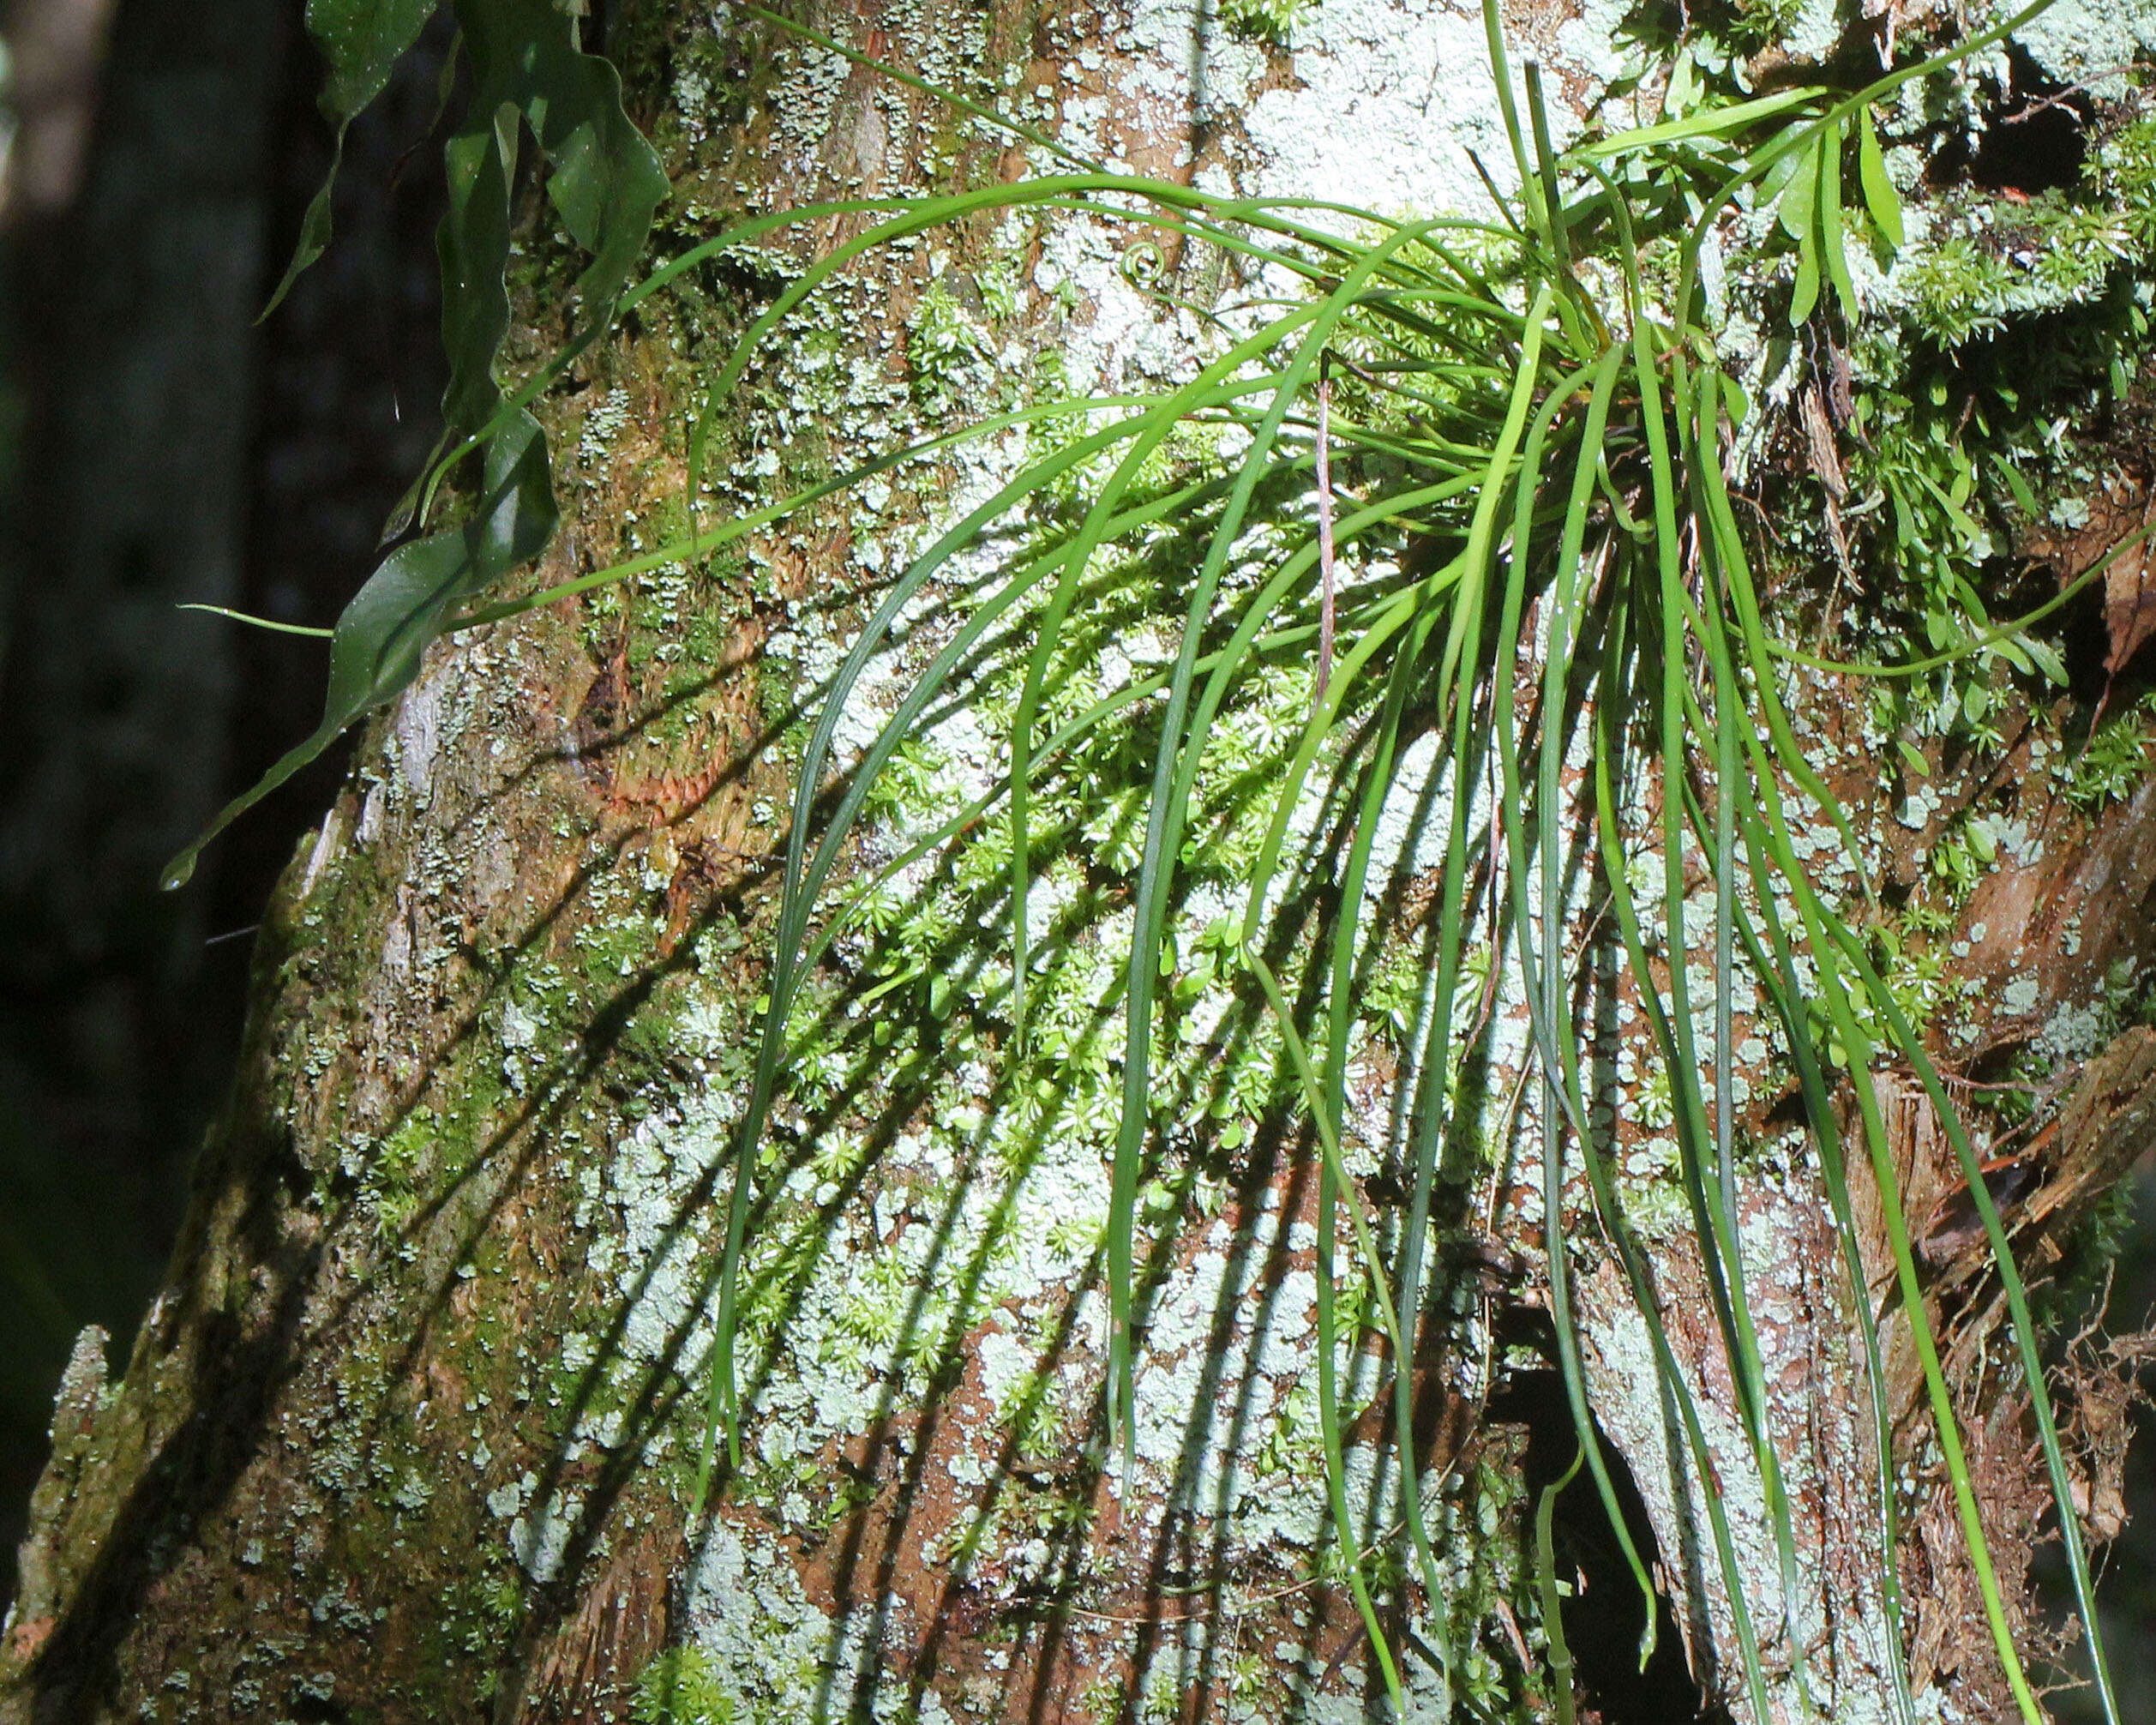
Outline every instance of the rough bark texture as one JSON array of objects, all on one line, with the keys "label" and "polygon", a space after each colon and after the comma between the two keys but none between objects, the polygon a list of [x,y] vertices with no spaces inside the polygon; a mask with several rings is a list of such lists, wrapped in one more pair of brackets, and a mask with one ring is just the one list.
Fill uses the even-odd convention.
[{"label": "rough bark texture", "polygon": [[[7,1632],[0,1719],[1362,1718],[1372,1665],[1326,1546],[1310,1385],[1313,1168],[1276,1099],[1229,1096],[1168,1134],[1137,1410],[1139,1464],[1126,1489],[1099,1433],[1098,1124],[1043,1102],[1057,1056],[991,1069],[979,1018],[870,943],[838,951],[751,1229],[750,1417],[712,1518],[690,1524],[706,1379],[714,1194],[744,1083],[773,889],[771,852],[800,718],[892,551],[979,488],[974,468],[915,470],[745,556],[668,569],[443,647],[372,731],[350,783],[268,910],[248,1047],[182,1245],[122,1378],[78,1349]],[[1480,195],[1456,147],[1498,159],[1478,21],[1467,13],[1323,0],[1293,56],[1205,27],[1185,10],[1010,15],[884,5],[853,22],[862,45],[946,81],[982,79],[1137,169],[1395,207],[1462,205]],[[806,319],[719,434],[724,509],[767,475],[802,480],[1061,348],[1065,386],[1083,390],[1186,364],[1196,328],[1161,312],[1126,278],[1121,233],[971,230],[872,263]],[[1408,1650],[1414,1716],[1541,1716],[1540,1632],[1525,1572],[1534,1494],[1571,1460],[1569,1421],[1546,1361],[1537,1277],[1486,1241],[1446,1261],[1438,1352],[1414,1363],[1426,1417],[1415,1459],[1444,1547],[1449,1597],[1412,1590],[1389,1625]],[[1767,1614],[1764,1655],[1782,1708],[1799,1662],[1838,1719],[1884,1717],[1876,1472],[1819,1179],[1763,1054],[1751,1078],[1767,1148],[1747,1167],[1745,1241],[1762,1315],[1775,1433],[1796,1505],[1801,1597]],[[701,237],[718,212],[1008,172],[1018,165],[946,113],[838,58],[760,42],[687,9],[645,9],[616,23],[618,51],[674,176],[676,237]],[[2017,1040],[2064,1085],[2108,1040],[2156,948],[2156,784],[2091,817],[2053,794],[2035,729],[1967,771],[2015,781],[1997,868],[1966,905],[1949,981],[1976,984],[1937,1022],[1941,1055],[1965,1068]],[[1607,1263],[1579,1265],[1591,1389],[1668,1598],[1658,1663],[1634,1673],[1629,1585],[1576,1488],[1562,1524],[1588,1581],[1574,1649],[1606,1721],[1736,1704],[1727,1608],[1697,1536],[1697,1483],[1673,1442],[1641,1322]],[[568,524],[538,574],[550,581],[669,541],[699,381],[763,288],[746,262],[686,279],[548,403]],[[1779,1568],[1708,1307],[1646,1110],[1630,1105],[1637,1009],[1612,983],[1606,1012],[1612,1131],[1673,1335],[1705,1411],[1744,1565],[1764,1595]],[[1991,1716],[1995,1674],[1941,1495],[1927,1477],[1913,1495],[1917,1679],[1971,1716]],[[1957,812],[1881,778],[1847,690],[1808,689],[1805,724],[1889,876],[1917,869]],[[1982,1433],[1987,1515],[2024,1556],[2039,1507],[2010,1373],[1961,1379]],[[1501,1146],[1447,1194],[1450,1235],[1528,1243],[1534,1177]],[[514,365],[560,335],[571,259],[526,239]],[[1541,13],[1515,19],[1576,95],[1594,87],[1594,25]],[[1355,1069],[1376,1200],[1397,1070],[1374,1041]],[[1393,1520],[1376,1417],[1349,1431],[1351,1482],[1381,1530]],[[1488,1054],[1491,1090],[1518,1067],[1517,1003],[1500,994]],[[1951,1195],[1919,1109],[1908,1110],[1909,1183]],[[2103,1071],[2117,1096],[2061,1138],[2139,1105],[2126,1045]],[[940,771],[977,777],[993,748],[945,730]],[[1390,902],[1410,923],[1419,878],[1411,834]],[[1378,1361],[1351,1357],[1359,1405],[1384,1388]],[[947,932],[949,962],[988,974],[963,927]],[[1179,1122],[1219,1099],[1203,1087],[1165,1105]]]}]

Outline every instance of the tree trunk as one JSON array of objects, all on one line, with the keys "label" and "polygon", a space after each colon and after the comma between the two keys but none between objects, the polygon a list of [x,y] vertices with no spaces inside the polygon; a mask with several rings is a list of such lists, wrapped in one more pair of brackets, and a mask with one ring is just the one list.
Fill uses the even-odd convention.
[{"label": "tree trunk", "polygon": [[[123,1377],[107,1382],[98,1332],[85,1332],[55,1422],[10,1622],[0,1718],[1321,1720],[1384,1716],[1327,1507],[1315,1400],[1315,1146],[1232,1051],[1167,1061],[1126,1478],[1100,1416],[1107,1324],[1099,1290],[1106,1178],[1095,1034],[1046,1004],[1022,1055],[983,1002],[1000,987],[992,879],[969,879],[963,850],[901,874],[885,920],[833,947],[766,1147],[752,1216],[741,1348],[746,1418],[710,1507],[692,1516],[710,1390],[714,1274],[802,721],[882,579],[1003,471],[989,452],[918,463],[748,545],[472,632],[429,652],[265,917],[249,1040],[229,1109],[201,1159],[190,1221]],[[1877,1473],[1834,1219],[1803,1133],[1767,1112],[1787,1088],[1763,1051],[1739,1211],[1770,1393],[1769,1426],[1792,1503],[1793,1591],[1777,1551],[1697,1256],[1656,1158],[1637,1006],[1615,980],[1588,992],[1607,1035],[1608,1130],[1626,1157],[1663,1323],[1703,1412],[1713,1477],[1704,1487],[1658,1385],[1645,1324],[1611,1258],[1575,1247],[1578,1316],[1594,1414],[1635,1539],[1663,1589],[1658,1650],[1643,1674],[1638,1592],[1583,1482],[1538,1547],[1534,1514],[1574,1455],[1536,1259],[1541,1221],[1503,1137],[1463,1147],[1443,1191],[1425,1348],[1414,1361],[1419,1489],[1447,1589],[1432,1600],[1411,1577],[1384,1589],[1384,1628],[1416,1719],[1549,1716],[1538,1561],[1557,1558],[1571,1655],[1600,1718],[1750,1716],[1730,1602],[1703,1542],[1709,1489],[1727,1510],[1777,1716],[1797,1718],[1804,1685],[1836,1719],[1889,1718]],[[686,425],[772,279],[861,230],[865,215],[823,218],[763,261],[736,254],[641,306],[544,402],[566,524],[538,573],[558,582],[679,538],[706,514],[841,469],[960,411],[1030,388],[1134,388],[1192,364],[1198,321],[1142,291],[1133,276],[1186,261],[1095,220],[1007,220],[871,254],[787,338],[718,430],[694,510],[682,501]],[[824,27],[929,80],[996,93],[1004,107],[1136,172],[1390,210],[1480,207],[1463,147],[1504,160],[1477,16],[1324,0],[1236,32],[1182,8],[1058,16],[874,9]],[[1883,878],[1906,889],[1983,785],[1994,865],[1960,908],[1932,1035],[1958,1073],[2026,1049],[2061,1088],[2126,1025],[2156,951],[2156,786],[2145,770],[2124,796],[2055,795],[2043,714],[2015,713],[1982,762],[1935,761],[1928,798],[1883,775],[1854,685],[1805,683],[1799,714]],[[936,99],[838,57],[688,7],[634,8],[612,27],[640,117],[676,188],[664,251],[706,236],[725,212],[1008,177],[1017,153]],[[1973,1716],[1996,1716],[2003,1694],[1946,1488],[1905,1421],[1902,1569],[1912,1681]],[[1988,1529],[2017,1626],[2045,1499],[1979,1289],[1955,1304],[1955,1226],[1928,1235]],[[878,805],[857,862],[883,862],[995,771],[995,742],[962,718],[935,732]],[[1396,1554],[1388,1363],[1372,1345],[1344,1349],[1347,1479],[1360,1543]],[[1043,1003],[1073,999],[1114,972],[1111,832],[1041,957]],[[1356,1046],[1353,1151],[1382,1231],[1404,1066],[1374,1030]],[[2117,1161],[2143,1071],[2129,1039],[2059,1133],[2055,1167]],[[1510,23],[1578,107],[1614,69],[1612,44],[1545,7]],[[574,261],[537,225],[525,233],[509,364],[529,367],[565,327],[549,297]],[[1501,935],[1475,1033],[1493,1097],[1526,1055]],[[1951,1163],[1918,1098],[1905,1108],[1902,1176],[1919,1220],[1950,1209]],[[1409,952],[1427,858],[1404,829],[1384,907]],[[1889,1325],[1893,1393],[1913,1411],[1920,1392]],[[1890,1280],[1877,1217],[1856,1219],[1883,1297]],[[1106,682],[1162,650],[1135,628]],[[902,661],[866,685],[886,712]]]}]

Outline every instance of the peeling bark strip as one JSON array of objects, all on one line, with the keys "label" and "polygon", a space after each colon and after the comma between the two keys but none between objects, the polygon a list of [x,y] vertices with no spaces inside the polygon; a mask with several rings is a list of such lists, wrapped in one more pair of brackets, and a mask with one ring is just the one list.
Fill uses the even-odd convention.
[{"label": "peeling bark strip", "polygon": [[[972,711],[931,714],[853,846],[854,921],[832,942],[789,1025],[795,1046],[747,1229],[742,1461],[692,1520],[713,1344],[714,1217],[732,1170],[775,905],[763,857],[778,845],[806,721],[892,576],[1023,458],[1016,445],[895,469],[726,551],[591,592],[429,653],[420,677],[375,725],[318,839],[303,845],[257,952],[255,1008],[232,1100],[196,1171],[192,1215],[167,1285],[115,1384],[102,1338],[78,1344],[1,1643],[0,1720],[1311,1721],[1346,1725],[1381,1708],[1378,1653],[1354,1600],[1323,1486],[1316,1155],[1280,1080],[1280,1043],[1233,978],[1233,893],[1196,862],[1163,967],[1155,1175],[1141,1193],[1134,1465],[1126,1483],[1100,1417],[1108,1322],[1098,1287],[1118,1073],[1099,1003],[1114,986],[1136,840],[1119,801],[1142,735],[1073,760],[1037,793],[1066,832],[1044,855],[1021,1057],[994,939],[1007,875],[974,810],[1008,766],[1003,740]],[[1757,977],[1733,990],[1732,1219],[1763,1367],[1760,1420],[1790,1498],[1787,1571],[1679,1178],[1644,1004],[1594,897],[1585,847],[1558,894],[1555,938],[1588,955],[1571,1003],[1592,1034],[1588,1124],[1652,1275],[1656,1319],[1701,1414],[1707,1465],[1696,1466],[1661,1385],[1643,1317],[1576,1166],[1546,1211],[1502,824],[1520,814],[1455,783],[1432,739],[1407,744],[1402,778],[1374,819],[1375,941],[1348,1048],[1346,1206],[1395,1245],[1412,1198],[1401,1151],[1430,1014],[1450,1033],[1470,1105],[1442,1150],[1424,1305],[1405,1361],[1350,1311],[1331,1363],[1357,1542],[1396,1560],[1418,1503],[1438,1549],[1440,1587],[1372,1569],[1414,1722],[1552,1718],[1545,1602],[1556,1597],[1585,1716],[1619,1722],[1745,1718],[1733,1613],[1704,1533],[1710,1494],[1730,1520],[1775,1719],[1891,1717],[1898,1657],[1925,1708],[1993,1719],[2010,1708],[1947,1484],[1912,1419],[1876,1454],[1865,1365],[1818,1151]],[[794,249],[727,255],[640,304],[635,326],[537,406],[563,453],[567,530],[534,580],[551,586],[675,541],[989,406],[1156,387],[1192,375],[1221,307],[1272,291],[1222,247],[1180,240],[1133,281],[1141,230],[1108,215],[979,224],[863,259],[749,378],[742,406],[706,430],[707,495],[682,497],[686,435],[712,370],[779,281],[864,230],[833,216]],[[2031,1127],[1998,1193],[2032,1277],[2071,1267],[2075,1223],[2144,1140],[2156,1105],[2156,776],[2091,784],[2063,720],[2002,676],[1980,712],[1997,744],[1879,721],[1859,678],[1791,671],[1782,694],[1883,898],[1933,917],[1859,925],[1926,959],[1893,979],[1923,997],[1925,1046],[1961,1085],[2026,1087]],[[932,81],[990,95],[1072,149],[1135,171],[1387,211],[1489,213],[1476,165],[1507,160],[1473,9],[1366,0],[1040,15],[888,3],[823,21]],[[1025,155],[922,92],[821,49],[758,33],[739,12],[654,4],[609,25],[674,187],[677,234],[742,208],[1017,174]],[[1946,1337],[1980,1513],[2027,1647],[2025,1568],[2046,1508],[2021,1381],[1984,1343],[1997,1329],[1996,1272],[1969,1251],[1939,1121],[1913,1080],[1895,1094],[1891,1175],[1929,1229],[1922,1295]],[[1796,598],[1828,589],[1870,506],[1854,477],[1850,358],[1769,419],[1790,454],[1756,498],[1769,544],[1823,513],[1819,568],[1778,568]],[[1103,702],[1156,677],[1192,547],[1174,526],[1081,596],[1086,646],[1050,699]],[[1302,667],[1224,702],[1192,833],[1211,854],[1255,848],[1270,807],[1239,779],[1312,704]],[[2122,1338],[2071,1399],[2078,1508],[2099,1535],[2117,1526],[2117,1454],[2142,1338]],[[870,668],[836,736],[841,770],[859,760],[989,563],[931,592]],[[1543,1249],[1561,1231],[1597,1446],[1631,1547],[1657,1590],[1644,1598],[1583,1470],[1556,1357]],[[1474,947],[1453,1000],[1430,1001],[1426,950],[1456,797],[1475,810]],[[1566,7],[1508,15],[1570,115],[1586,111],[1623,67],[1613,43]],[[1852,1181],[1889,1399],[1913,1406],[1919,1375],[1886,1246],[1882,1195]],[[523,238],[510,363],[544,359],[573,259],[536,227]],[[1710,880],[1714,858],[1654,850],[1662,798],[1675,789],[1621,763],[1622,864]],[[1331,448],[1345,410],[1320,395],[1322,592],[1418,571],[1353,555],[1336,571]],[[1711,906],[1685,902],[1649,930],[1658,964],[1711,994]],[[1907,1646],[1889,1645],[1877,1481],[1903,1490]],[[1865,901],[1823,818],[1793,835],[1824,893]],[[981,686],[1015,705],[1014,647],[980,642]],[[1348,847],[1330,813],[1295,829],[1330,857]],[[1598,765],[1584,745],[1563,764],[1576,811]],[[1414,1448],[1390,1453],[1396,1391]]]},{"label": "peeling bark strip", "polygon": [[[2086,1067],[2062,1114],[2013,1152],[1986,1163],[1985,1173],[1994,1203],[2007,1217],[2025,1264],[2049,1267],[2064,1253],[2075,1228],[2093,1205],[2110,1195],[2137,1159],[2156,1146],[2156,1030],[2138,1025],[2117,1037]],[[1925,1231],[1923,1247],[1943,1291],[1985,1272],[1990,1253],[1966,1181],[1941,1202]]]}]

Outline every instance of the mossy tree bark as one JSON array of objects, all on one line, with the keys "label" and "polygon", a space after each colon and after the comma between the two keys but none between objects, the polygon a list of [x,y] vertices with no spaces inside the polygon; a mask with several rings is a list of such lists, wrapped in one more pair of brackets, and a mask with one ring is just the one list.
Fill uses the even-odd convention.
[{"label": "mossy tree bark", "polygon": [[[1164,1064],[1162,1153],[1150,1191],[1137,1469],[1126,1483],[1099,1428],[1104,1179],[1089,1016],[1009,1053],[991,946],[995,893],[961,854],[905,878],[869,933],[833,948],[760,1177],[742,1351],[749,1413],[712,1509],[692,1521],[711,1342],[712,1253],[775,898],[774,851],[802,720],[865,598],[995,458],[917,463],[739,554],[664,568],[436,648],[418,682],[372,726],[351,783],[293,861],[260,936],[255,1015],[231,1103],[201,1159],[192,1218],[122,1377],[87,1336],[63,1391],[5,1649],[0,1718],[1127,1718],[1364,1717],[1375,1665],[1328,1532],[1313,1426],[1312,1150],[1235,1043],[1267,1052],[1249,1019]],[[1093,223],[988,225],[870,259],[803,315],[717,431],[712,486],[684,500],[687,430],[703,382],[777,274],[861,230],[865,217],[826,219],[763,261],[736,255],[641,306],[546,404],[566,527],[535,579],[559,581],[680,538],[710,514],[844,467],[908,433],[1006,398],[1174,376],[1203,340],[1196,319],[1140,291],[1134,232]],[[1477,197],[1458,147],[1496,147],[1478,18],[1324,0],[1314,10],[1224,31],[1202,10],[984,15],[910,3],[823,21],[931,80],[994,93],[1131,169],[1245,190],[1322,192],[1386,207]],[[1988,1053],[2027,1048],[2063,1089],[2133,1011],[2156,951],[2156,781],[2089,803],[2054,794],[2045,716],[2023,704],[1992,754],[1930,762],[1937,793],[1913,804],[1865,741],[1861,699],[1830,678],[1803,684],[1801,714],[1885,880],[1913,889],[1977,796],[2009,843],[1940,940],[1940,1057],[1967,1073]],[[1550,1366],[1538,1220],[1503,1144],[1449,1169],[1414,1470],[1444,1550],[1449,1593],[1387,1608],[1416,1718],[1546,1716],[1534,1494],[1570,1464],[1571,1427]],[[1762,1631],[1778,1707],[1799,1670],[1836,1718],[1887,1717],[1876,1463],[1821,1187],[1764,1048],[1752,1077],[1761,1151],[1745,1165],[1745,1235],[1773,1389],[1774,1438],[1793,1485],[1798,1594]],[[1008,177],[1023,159],[984,129],[840,57],[652,3],[610,27],[676,191],[664,249],[704,237],[729,211]],[[1585,1587],[1568,1613],[1574,1655],[1605,1720],[1744,1707],[1698,1486],[1672,1440],[1630,1295],[1590,1248],[1577,1261],[1590,1390],[1637,1536],[1666,1590],[1656,1662],[1637,1673],[1637,1599],[1583,1488],[1560,1504],[1558,1555]],[[1611,1116],[1673,1343],[1703,1407],[1749,1582],[1782,1587],[1696,1256],[1677,1216],[1630,1050],[1643,1036],[1635,1005],[1606,991]],[[1904,1572],[1919,1686],[1990,1717],[1999,1696],[1945,1492],[1909,1426]],[[1941,1316],[1961,1314],[1961,1386],[1986,1514],[2018,1614],[2043,1497],[1979,1300],[1938,1235]],[[1112,809],[1045,962],[1042,999],[1098,994],[1120,887]],[[2102,1062],[2051,1158],[2053,1191],[2113,1158],[2140,1101],[2141,1045]],[[903,834],[993,772],[994,742],[961,723],[881,807]],[[512,369],[543,359],[575,264],[534,219],[518,279]],[[1358,1052],[1368,1201],[1382,1216],[1400,1064],[1381,1034]],[[1360,1539],[1381,1546],[1399,1514],[1381,1415],[1347,1433]],[[1552,8],[1511,21],[1591,95],[1609,48]],[[1950,1204],[1947,1160],[1914,1103],[1901,1140],[1912,1211]],[[1501,989],[1472,1033],[1498,1092],[1525,1036]],[[1426,873],[1410,835],[1384,906],[1409,951]],[[1388,1397],[1385,1361],[1354,1349],[1343,1362],[1358,1406]]]}]

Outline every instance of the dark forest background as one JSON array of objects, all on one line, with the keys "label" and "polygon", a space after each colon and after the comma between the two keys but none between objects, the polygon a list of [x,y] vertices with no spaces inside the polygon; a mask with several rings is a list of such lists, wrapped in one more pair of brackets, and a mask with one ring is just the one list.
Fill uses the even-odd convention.
[{"label": "dark forest background", "polygon": [[442,18],[347,140],[333,249],[269,321],[255,323],[329,158],[330,133],[314,106],[321,65],[303,33],[301,0],[14,0],[5,9],[7,157],[0,229],[0,1598],[9,1593],[25,1500],[44,1461],[53,1388],[82,1325],[104,1325],[115,1373],[160,1278],[187,1197],[187,1170],[225,1085],[237,1043],[255,923],[274,878],[329,797],[344,760],[323,760],[220,842],[184,893],[158,893],[161,862],[319,716],[325,645],[174,609],[191,599],[317,627],[330,624],[374,563],[380,526],[435,442],[441,381],[433,232],[442,200],[434,128],[450,37]]},{"label": "dark forest background", "polygon": [[[328,626],[375,563],[380,526],[435,443],[442,381],[433,232],[442,203],[436,130],[453,33],[441,16],[346,140],[332,249],[267,321],[256,322],[330,157],[330,132],[314,105],[321,65],[304,34],[302,0],[0,0],[0,1604],[10,1596],[26,1500],[44,1462],[54,1386],[83,1325],[102,1325],[116,1373],[159,1283],[188,1197],[188,1168],[226,1086],[241,1029],[254,926],[273,881],[330,797],[345,760],[334,750],[221,838],[183,893],[158,893],[160,865],[319,717],[325,645],[174,609],[195,600],[289,622]],[[2135,1531],[2106,1554],[2106,1632],[2122,1664],[2156,1650],[2156,1447],[2144,1427],[2129,1482]],[[2156,1301],[2156,1205],[2144,1172],[2137,1226],[2119,1263],[2113,1324],[2133,1328]]]}]

